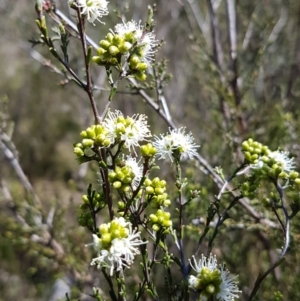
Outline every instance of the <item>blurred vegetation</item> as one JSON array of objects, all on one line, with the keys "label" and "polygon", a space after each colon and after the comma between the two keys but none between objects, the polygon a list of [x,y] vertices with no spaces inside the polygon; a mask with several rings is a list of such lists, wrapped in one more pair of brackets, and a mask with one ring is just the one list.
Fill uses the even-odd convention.
[{"label": "blurred vegetation", "polygon": [[[91,241],[90,235],[78,226],[76,219],[78,203],[89,182],[98,183],[90,173],[83,179],[87,171],[86,167],[78,165],[73,154],[73,143],[78,140],[80,130],[94,122],[85,93],[70,81],[67,85],[65,75],[58,74],[48,66],[52,64],[63,73],[63,69],[42,46],[34,47],[27,41],[37,36],[34,6],[30,0],[17,1],[0,0],[0,42],[0,131],[7,134],[22,168],[33,188],[26,188],[5,156],[0,152],[0,227],[1,231],[0,250],[0,300],[53,300],[58,279],[65,281],[70,297],[85,300],[91,287],[99,285],[102,280],[89,266],[91,251],[83,246]],[[155,16],[157,37],[166,42],[157,55],[158,62],[167,59],[166,73],[172,74],[172,79],[162,87],[175,123],[192,131],[197,143],[201,145],[200,153],[213,167],[222,166],[226,177],[230,175],[242,160],[240,145],[243,140],[251,137],[275,149],[279,147],[293,153],[299,167],[300,87],[300,1],[269,0],[237,1],[237,60],[233,59],[226,1],[219,0],[213,1],[157,0]],[[215,242],[215,253],[226,262],[229,270],[238,275],[242,292],[241,300],[246,300],[259,273],[265,270],[278,254],[277,250],[282,246],[279,230],[261,225],[249,217],[248,224],[240,217],[246,215],[245,208],[231,212],[231,219]],[[299,242],[300,219],[297,215],[292,221],[290,249],[283,264],[265,280],[255,300],[297,300],[300,294],[299,284],[300,274]],[[204,216],[209,203],[218,192],[218,188],[208,176],[190,162],[185,169],[186,176],[192,178],[194,184],[186,189],[201,189],[201,198],[192,202],[185,218],[190,222]],[[129,19],[146,20],[147,5],[155,1],[111,0],[110,5],[118,12],[105,19],[106,26],[89,27],[88,33],[97,43],[118,20],[118,13]],[[127,114],[146,113],[154,133],[167,132],[168,126],[138,95],[125,93],[129,83],[122,83],[112,106]],[[101,113],[109,94],[104,70],[94,67],[94,84],[104,88],[97,91],[96,100]],[[79,43],[73,39],[70,45],[70,63],[79,74],[83,74]],[[190,255],[202,229],[200,224],[191,223],[184,234],[195,239],[186,246]],[[68,9],[67,1],[56,1],[56,6],[71,18],[73,12]],[[164,168],[165,175],[169,177],[170,184],[175,180],[171,170]],[[251,202],[258,211],[263,210],[259,198]],[[148,91],[153,97],[157,96],[153,86]],[[212,26],[210,8],[214,11],[214,26]],[[38,62],[38,52],[46,59]],[[272,214],[264,211],[269,219],[273,219]]]}]

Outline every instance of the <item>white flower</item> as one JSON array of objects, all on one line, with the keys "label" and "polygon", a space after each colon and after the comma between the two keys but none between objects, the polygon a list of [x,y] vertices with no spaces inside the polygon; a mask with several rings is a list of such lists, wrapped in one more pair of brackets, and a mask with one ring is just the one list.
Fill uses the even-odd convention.
[{"label": "white flower", "polygon": [[107,8],[108,2],[109,1],[103,0],[69,0],[67,3],[76,5],[77,7],[81,9],[81,13],[82,15],[86,15],[87,19],[90,23],[94,23],[95,20],[98,20],[101,24],[100,18],[105,15],[109,13]]},{"label": "white flower", "polygon": [[223,264],[218,266],[216,256],[210,254],[209,259],[203,255],[202,256],[198,263],[193,255],[193,263],[189,259],[191,267],[197,272],[197,277],[190,275],[188,281],[189,287],[199,292],[200,294],[200,300],[204,301],[209,299],[213,296],[215,296],[216,300],[225,301],[232,301],[236,298],[238,298],[238,294],[240,291],[237,286],[237,282],[233,280],[237,277],[230,276],[228,270],[225,269]]},{"label": "white flower", "polygon": [[143,167],[139,165],[135,158],[131,157],[132,156],[127,156],[127,158],[125,162],[125,165],[131,168],[132,171],[135,176],[132,182],[132,185],[135,190],[138,186],[142,178],[143,172]]},{"label": "white flower", "polygon": [[290,158],[288,152],[280,151],[274,151],[270,153],[269,156],[270,157],[275,160],[277,164],[281,167],[282,167],[283,171],[288,172],[292,172],[295,168],[295,163],[294,158]]},{"label": "white flower", "polygon": [[157,41],[153,32],[146,32],[144,28],[141,24],[141,20],[138,24],[133,20],[126,23],[118,24],[115,27],[114,32],[119,35],[126,38],[132,36],[133,41],[129,41],[134,43],[136,42],[138,47],[140,51],[139,55],[140,59],[148,65],[150,65],[154,58],[155,51],[155,47],[158,45]]},{"label": "white flower", "polygon": [[153,144],[157,150],[157,154],[159,159],[169,159],[173,162],[173,158],[178,152],[181,156],[182,159],[187,157],[191,159],[198,154],[197,153],[196,150],[199,146],[194,143],[194,139],[191,133],[185,135],[185,128],[183,127],[178,129],[172,129],[174,130],[169,129],[170,133],[165,135],[155,136],[155,141]]},{"label": "white flower", "polygon": [[217,299],[219,300],[226,301],[230,301],[235,299],[233,298],[238,298],[238,293],[242,292],[238,289],[237,284],[238,283],[233,280],[237,277],[236,276],[234,277],[230,275],[228,270],[225,270],[224,265],[221,265],[221,274],[222,280],[220,288],[220,292],[217,295]]},{"label": "white flower", "polygon": [[143,115],[136,114],[131,117],[124,118],[123,114],[119,111],[114,112],[109,112],[103,124],[105,128],[106,128],[108,132],[108,136],[113,143],[118,142],[124,142],[124,146],[129,149],[135,146],[139,146],[139,142],[142,141],[151,136],[150,130],[149,130],[147,122],[147,116]]},{"label": "white flower", "polygon": [[109,268],[111,277],[114,270],[118,271],[122,271],[124,267],[128,267],[132,264],[134,259],[136,255],[140,253],[138,247],[139,245],[147,243],[140,239],[140,232],[136,229],[132,231],[132,225],[130,222],[126,222],[124,218],[120,217],[121,218],[116,218],[111,222],[107,224],[103,224],[99,227],[100,237],[93,233],[94,247],[98,252],[98,257],[92,259],[91,265],[95,265],[99,268]]}]

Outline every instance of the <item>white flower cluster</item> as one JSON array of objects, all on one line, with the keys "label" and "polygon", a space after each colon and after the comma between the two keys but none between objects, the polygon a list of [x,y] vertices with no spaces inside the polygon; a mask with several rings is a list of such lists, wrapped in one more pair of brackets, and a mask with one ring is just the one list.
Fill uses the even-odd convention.
[{"label": "white flower cluster", "polygon": [[238,298],[238,295],[241,291],[237,288],[237,283],[234,279],[237,277],[230,276],[229,271],[224,268],[224,265],[218,265],[216,257],[210,254],[209,259],[203,255],[199,261],[196,261],[195,256],[192,263],[190,259],[190,264],[193,269],[197,272],[197,276],[189,276],[188,283],[189,283],[189,287],[199,292],[200,294],[200,300],[205,301],[211,299],[212,295],[216,300],[223,301],[232,301],[236,298]]},{"label": "white flower cluster", "polygon": [[124,40],[128,40],[134,43],[136,42],[139,49],[140,49],[139,54],[139,58],[149,66],[152,62],[154,58],[155,50],[154,50],[157,45],[157,41],[153,32],[146,32],[144,28],[141,24],[141,22],[138,23],[132,20],[126,23],[117,24],[114,29],[114,33],[115,33],[124,38]]},{"label": "white flower cluster", "polygon": [[197,151],[196,151],[199,146],[194,143],[194,139],[191,133],[186,134],[184,127],[177,129],[169,129],[170,133],[165,135],[155,136],[155,141],[153,144],[157,151],[158,159],[169,159],[173,162],[174,156],[178,156],[181,158],[186,159],[187,157],[191,159],[197,155]]},{"label": "white flower cluster", "polygon": [[108,14],[108,10],[107,5],[108,5],[108,1],[104,0],[70,0],[67,2],[71,5],[74,5],[81,9],[81,14],[87,17],[87,19],[90,23],[94,23],[95,20],[98,20],[101,24],[100,18]]},{"label": "white flower cluster", "polygon": [[123,142],[125,147],[129,149],[129,150],[135,146],[139,146],[139,142],[145,140],[149,137],[151,137],[151,133],[148,127],[147,121],[147,117],[145,115],[141,115],[137,114],[132,117],[125,118],[121,112],[117,110],[113,113],[114,112],[109,112],[102,125],[107,129],[109,139],[113,145],[116,141]]},{"label": "white flower cluster", "polygon": [[122,271],[124,267],[128,267],[132,264],[136,254],[140,254],[138,246],[147,243],[141,240],[140,233],[137,229],[133,230],[130,222],[126,222],[124,218],[120,217],[121,218],[116,218],[109,223],[103,224],[99,227],[100,238],[95,234],[93,234],[93,244],[94,248],[98,251],[98,256],[92,260],[91,265],[95,265],[99,268],[108,268],[112,277],[114,270],[118,271]]},{"label": "white flower cluster", "polygon": [[[274,164],[278,165],[281,169],[283,172],[290,173],[294,171],[296,166],[295,164],[295,160],[294,158],[289,156],[289,152],[276,150],[278,151],[275,151],[269,152],[267,156],[260,157],[257,162],[258,163],[252,164],[251,163],[250,168],[255,169],[262,169],[267,162],[268,166]],[[271,160],[271,164],[270,163],[270,158]]]}]

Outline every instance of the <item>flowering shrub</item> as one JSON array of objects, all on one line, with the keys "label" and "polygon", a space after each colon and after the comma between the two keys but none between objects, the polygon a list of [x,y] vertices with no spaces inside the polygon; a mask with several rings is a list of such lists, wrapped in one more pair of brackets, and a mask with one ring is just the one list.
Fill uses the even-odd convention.
[{"label": "flowering shrub", "polygon": [[[96,19],[103,26],[104,17],[111,12],[108,1],[92,0],[69,0],[68,5],[75,11],[77,27],[69,20],[62,21],[54,6],[37,1],[36,9],[38,14],[37,25],[40,32],[39,43],[48,46],[50,52],[61,64],[74,82],[85,92],[92,110],[94,122],[79,133],[80,137],[73,145],[74,154],[79,164],[93,163],[94,177],[99,185],[89,184],[78,208],[78,222],[89,234],[90,248],[85,249],[92,255],[91,266],[93,275],[102,275],[107,284],[90,280],[95,289],[87,294],[98,300],[163,300],[211,300],[230,301],[241,298],[253,300],[263,281],[281,263],[288,250],[290,241],[290,221],[299,212],[299,190],[300,180],[295,160],[287,151],[277,150],[271,151],[269,147],[253,139],[238,142],[237,148],[242,159],[236,163],[236,168],[227,178],[220,167],[214,169],[202,158],[200,145],[196,142],[197,138],[183,126],[177,128],[170,120],[167,109],[162,110],[145,91],[154,87],[150,82],[156,80],[156,71],[163,69],[164,64],[155,64],[155,55],[160,45],[154,33],[153,10],[149,9],[147,21],[123,20],[99,38],[99,45],[95,45],[86,35],[87,21],[95,25]],[[240,209],[239,205],[255,219],[255,223],[281,229],[283,234],[283,246],[276,258],[264,272],[255,276],[253,289],[244,292],[238,281],[238,276],[232,276],[223,264],[217,264],[217,255],[222,257],[222,250],[217,245],[222,230],[227,228],[227,219]],[[129,88],[137,92],[169,125],[169,133],[153,133],[148,123],[147,115],[136,113],[132,116],[126,116],[119,110],[112,110],[111,106],[121,81],[129,81]],[[186,164],[197,167],[214,180],[218,193],[211,198],[200,201],[206,202],[206,215],[193,221],[189,219],[190,206],[197,204],[202,195],[200,189],[192,189],[197,180],[187,174]],[[99,114],[94,95],[95,87],[91,74],[92,68],[105,68],[110,92],[103,111]],[[72,69],[68,51],[70,37],[79,37],[83,53],[84,79]],[[164,297],[159,289],[161,277],[157,281],[156,266],[162,266],[166,288]],[[55,39],[50,35],[47,24],[49,16],[59,23]],[[197,238],[193,240],[193,252],[186,246],[196,227]],[[174,184],[165,176],[164,169],[173,171],[175,177]],[[243,227],[249,223],[247,215],[243,220]],[[56,41],[60,40],[61,51],[57,50]],[[273,213],[273,221],[266,218]],[[258,205],[264,206],[264,212]]]}]

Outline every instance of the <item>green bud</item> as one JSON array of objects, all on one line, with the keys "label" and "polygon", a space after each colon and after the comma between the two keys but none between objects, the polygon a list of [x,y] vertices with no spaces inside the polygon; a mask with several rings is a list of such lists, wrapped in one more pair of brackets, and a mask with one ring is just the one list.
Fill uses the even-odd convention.
[{"label": "green bud", "polygon": [[211,295],[215,293],[216,289],[214,285],[212,284],[210,284],[205,287],[206,292],[210,294]]},{"label": "green bud", "polygon": [[123,201],[119,201],[118,204],[118,208],[119,210],[123,210],[125,207],[125,203]]},{"label": "green bud", "polygon": [[86,133],[88,137],[89,138],[94,139],[95,137],[95,132],[93,128],[89,127],[88,129],[87,127]]},{"label": "green bud", "polygon": [[120,181],[116,181],[113,183],[113,187],[116,189],[120,189],[122,187],[122,183]]},{"label": "green bud", "polygon": [[126,33],[125,33],[124,37],[126,38],[124,39],[132,43],[135,41],[134,34],[133,32],[128,32]]},{"label": "green bud", "polygon": [[83,138],[87,138],[88,135],[86,131],[82,131],[80,134],[81,137]]},{"label": "green bud", "polygon": [[129,62],[130,64],[130,66],[133,70],[134,68],[135,70],[140,62],[140,58],[139,60],[138,56],[134,55],[132,56],[131,57]]},{"label": "green bud", "polygon": [[123,37],[117,34],[113,36],[113,40],[112,42],[114,45],[120,47],[118,46],[124,42],[124,41]]},{"label": "green bud", "polygon": [[147,180],[146,178],[144,182],[145,186],[149,186],[153,183],[152,182],[148,177]]},{"label": "green bud", "polygon": [[111,45],[111,43],[109,41],[105,40],[101,40],[99,43],[100,46],[106,50],[108,50],[108,49]]},{"label": "green bud", "polygon": [[246,151],[244,154],[245,158],[246,161],[251,162],[251,156],[250,152]]},{"label": "green bud", "polygon": [[91,139],[84,139],[83,138],[82,143],[85,148],[90,147],[92,147],[94,143],[95,142]]},{"label": "green bud", "polygon": [[97,49],[97,54],[100,56],[106,53],[108,51],[101,47]]},{"label": "green bud", "polygon": [[125,193],[130,191],[130,186],[126,185],[125,186],[123,185],[122,189],[123,193],[124,191]]},{"label": "green bud", "polygon": [[121,53],[125,53],[129,51],[131,49],[132,45],[132,44],[128,42],[126,42],[122,43],[122,44],[118,46]]},{"label": "green bud", "polygon": [[108,50],[111,55],[115,56],[120,52],[118,48],[119,47],[117,47],[113,45],[111,45]]},{"label": "green bud", "polygon": [[111,43],[112,43],[113,37],[114,37],[112,33],[108,33],[106,36],[106,39]]},{"label": "green bud", "polygon": [[101,66],[106,64],[107,62],[108,61],[99,56],[93,56],[92,59],[93,62]]},{"label": "green bud", "polygon": [[165,190],[162,188],[155,188],[155,193],[159,195],[159,194],[163,194]]},{"label": "green bud", "polygon": [[292,171],[289,176],[289,178],[293,180],[297,178],[298,178],[299,174],[298,172],[294,171]]},{"label": "green bud", "polygon": [[285,172],[280,172],[278,176],[279,178],[284,179],[288,179],[288,174]]},{"label": "green bud", "polygon": [[146,188],[146,193],[150,195],[154,193],[154,188],[150,186],[149,186],[147,187]]},{"label": "green bud", "polygon": [[147,75],[144,73],[136,73],[135,76],[136,79],[141,81],[145,81],[147,79]]},{"label": "green bud", "polygon": [[133,178],[131,177],[124,177],[122,180],[122,182],[126,184],[130,184],[132,182]]},{"label": "green bud", "polygon": [[105,233],[101,235],[101,240],[103,243],[104,244],[110,244],[111,240],[111,234],[109,233]]},{"label": "green bud", "polygon": [[168,199],[164,201],[163,205],[166,207],[170,206],[171,202],[172,201]]},{"label": "green bud", "polygon": [[77,147],[74,148],[74,154],[75,152],[76,156],[80,157],[84,156],[84,152],[81,148]]},{"label": "green bud", "polygon": [[154,214],[151,214],[149,217],[149,218],[152,223],[156,223],[158,221],[158,217]]},{"label": "green bud", "polygon": [[85,202],[83,203],[89,204],[89,199],[87,195],[82,195],[82,200]]},{"label": "green bud", "polygon": [[137,70],[142,71],[146,71],[148,67],[148,64],[144,62],[142,62],[138,64],[136,68]]},{"label": "green bud", "polygon": [[152,227],[153,230],[157,232],[158,231],[160,230],[160,226],[156,224],[155,223]]}]

